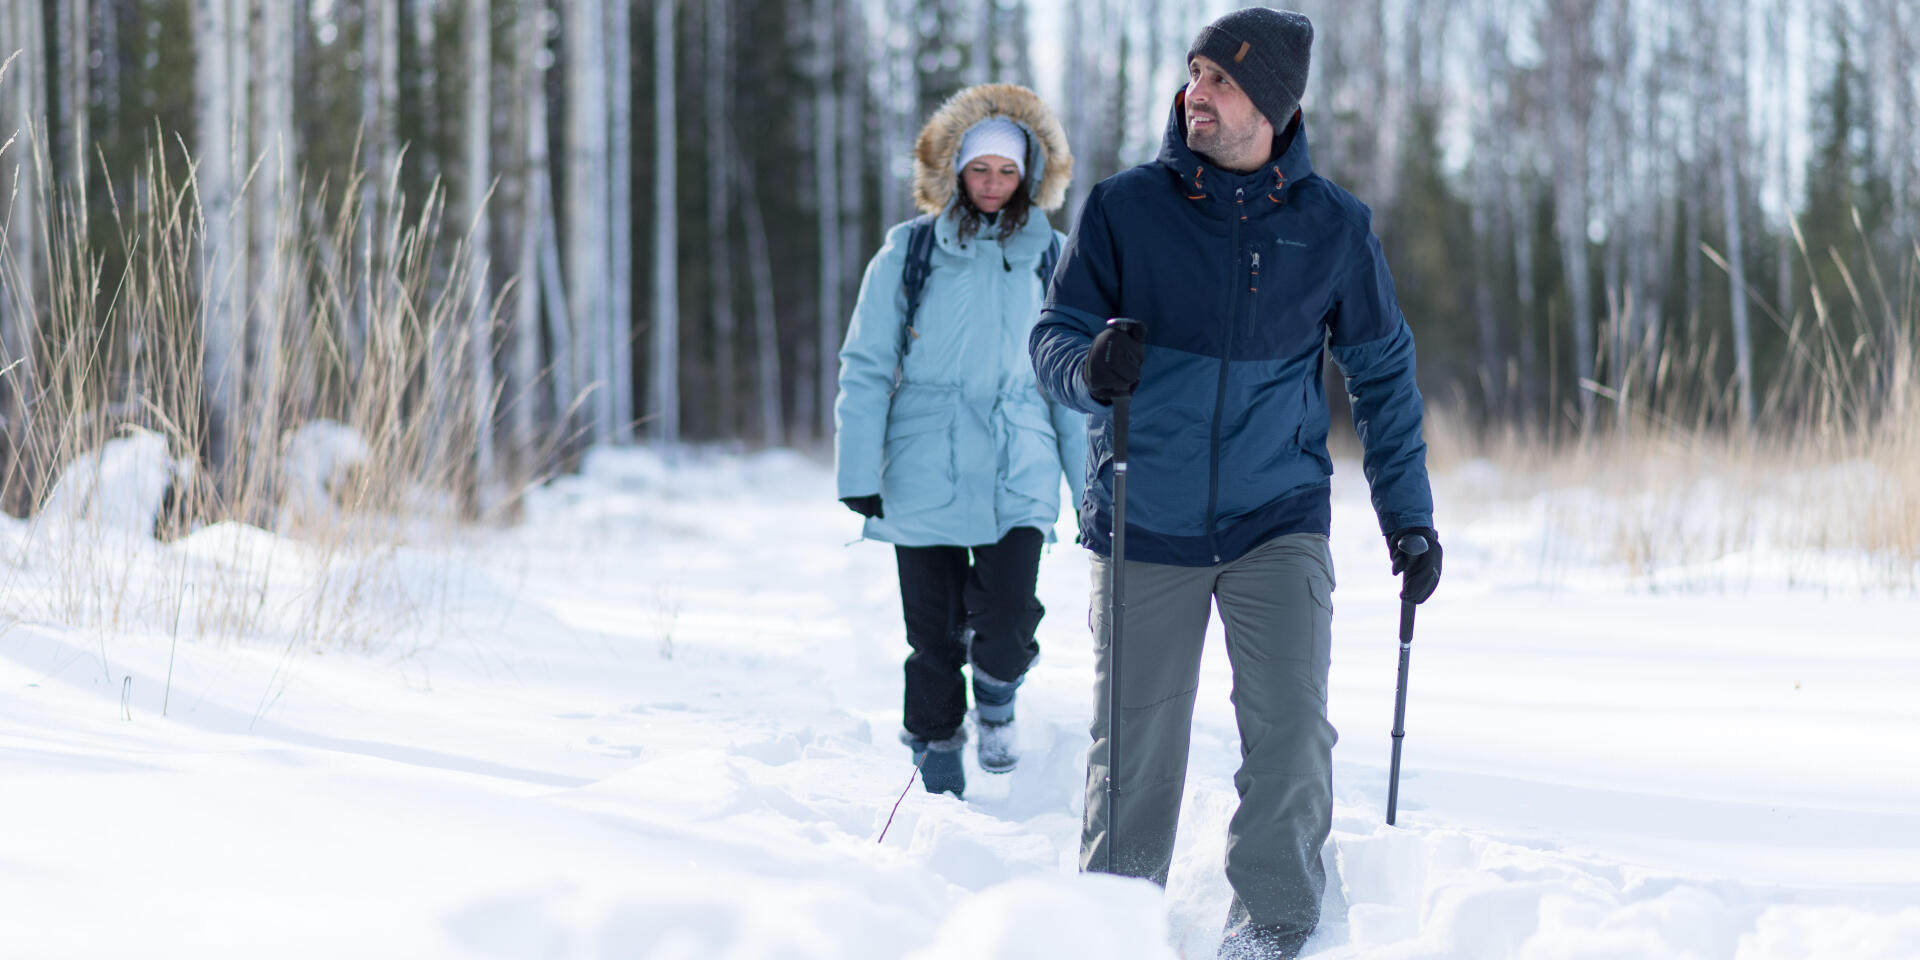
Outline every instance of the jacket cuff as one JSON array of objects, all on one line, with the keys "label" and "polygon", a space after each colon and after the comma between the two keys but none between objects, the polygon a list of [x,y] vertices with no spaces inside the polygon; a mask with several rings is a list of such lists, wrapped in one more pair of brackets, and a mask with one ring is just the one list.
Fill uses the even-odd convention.
[{"label": "jacket cuff", "polygon": [[1378,516],[1382,535],[1390,537],[1394,532],[1411,528],[1420,528],[1435,529],[1431,514],[1383,514]]}]

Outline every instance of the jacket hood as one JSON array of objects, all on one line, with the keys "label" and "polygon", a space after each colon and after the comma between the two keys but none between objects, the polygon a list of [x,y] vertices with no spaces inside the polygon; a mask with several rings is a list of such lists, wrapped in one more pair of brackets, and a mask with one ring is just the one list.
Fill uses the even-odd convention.
[{"label": "jacket hood", "polygon": [[1284,131],[1275,138],[1283,144],[1282,150],[1261,169],[1244,173],[1225,170],[1193,151],[1186,142],[1184,88],[1174,97],[1158,161],[1179,177],[1188,199],[1233,202],[1235,190],[1244,190],[1247,196],[1269,196],[1276,204],[1284,203],[1291,188],[1313,175],[1303,116],[1294,126],[1290,140]]},{"label": "jacket hood", "polygon": [[1035,205],[1044,211],[1054,211],[1064,202],[1072,174],[1073,160],[1065,132],[1053,113],[1032,90],[1009,84],[988,84],[966,88],[947,100],[931,117],[916,141],[914,198],[917,208],[932,215],[942,213],[954,200],[956,175],[954,166],[966,133],[979,123],[994,117],[1005,118],[1020,126],[1028,135],[1027,168],[1027,187]]}]

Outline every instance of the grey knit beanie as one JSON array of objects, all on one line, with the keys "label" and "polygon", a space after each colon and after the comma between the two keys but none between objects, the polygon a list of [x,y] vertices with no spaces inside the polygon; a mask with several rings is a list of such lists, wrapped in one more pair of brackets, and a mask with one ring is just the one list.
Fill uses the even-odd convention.
[{"label": "grey knit beanie", "polygon": [[1276,130],[1286,124],[1304,96],[1314,30],[1308,18],[1300,13],[1256,7],[1228,13],[1201,30],[1186,55],[1189,65],[1196,56],[1205,56],[1217,63],[1244,91]]}]

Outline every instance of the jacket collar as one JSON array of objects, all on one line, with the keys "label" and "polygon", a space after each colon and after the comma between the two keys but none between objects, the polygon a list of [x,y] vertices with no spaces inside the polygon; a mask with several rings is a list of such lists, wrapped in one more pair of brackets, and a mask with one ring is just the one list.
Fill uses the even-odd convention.
[{"label": "jacket collar", "polygon": [[1290,141],[1284,132],[1278,139],[1284,144],[1282,151],[1259,170],[1243,173],[1224,170],[1196,153],[1186,144],[1184,88],[1174,98],[1158,161],[1178,176],[1184,196],[1200,204],[1209,215],[1224,216],[1228,213],[1218,203],[1235,204],[1237,190],[1249,206],[1260,200],[1256,213],[1264,213],[1287,202],[1290,190],[1313,174],[1303,117],[1293,127]]},{"label": "jacket collar", "polygon": [[939,247],[949,254],[970,259],[984,248],[992,248],[997,252],[1003,244],[1006,257],[1019,260],[1038,258],[1053,238],[1052,228],[1047,217],[1037,206],[1030,209],[1027,221],[1014,235],[1003,242],[998,240],[998,227],[986,225],[963,245],[959,239],[956,210],[959,200],[954,198],[935,222],[935,238]]}]

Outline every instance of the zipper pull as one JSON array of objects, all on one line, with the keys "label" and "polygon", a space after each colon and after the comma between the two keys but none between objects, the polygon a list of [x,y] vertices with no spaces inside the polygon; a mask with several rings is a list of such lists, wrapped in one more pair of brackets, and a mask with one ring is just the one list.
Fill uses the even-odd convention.
[{"label": "zipper pull", "polygon": [[1257,250],[1252,253],[1251,262],[1251,276],[1250,293],[1257,293],[1260,268],[1260,255]]}]

